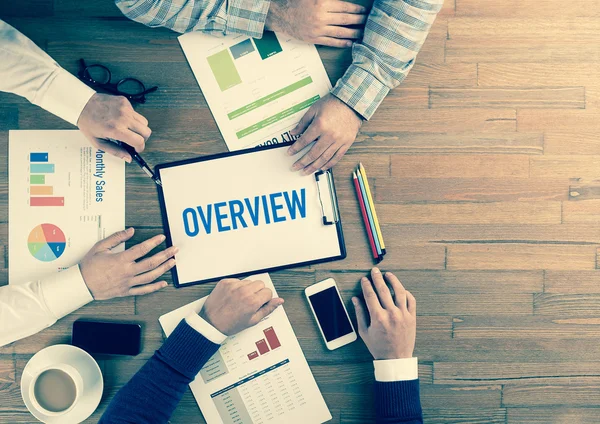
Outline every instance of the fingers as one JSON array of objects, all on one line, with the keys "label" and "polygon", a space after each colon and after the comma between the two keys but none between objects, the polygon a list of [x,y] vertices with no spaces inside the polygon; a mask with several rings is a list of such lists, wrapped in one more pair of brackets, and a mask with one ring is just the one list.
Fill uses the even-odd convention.
[{"label": "fingers", "polygon": [[135,148],[136,152],[142,152],[145,147],[145,141],[143,137],[139,134],[129,129],[124,130],[122,129],[115,129],[112,138],[125,143]]},{"label": "fingers", "polygon": [[407,292],[403,286],[398,278],[391,272],[387,272],[385,276],[386,279],[391,285],[394,290],[395,303],[397,307],[401,309],[403,312],[407,310]]},{"label": "fingers", "polygon": [[336,1],[330,3],[329,11],[332,12],[345,13],[362,14],[366,14],[367,10],[364,6],[359,5],[345,1]]},{"label": "fingers", "polygon": [[366,312],[362,302],[359,298],[353,296],[352,300],[355,310],[357,322],[358,329],[361,336],[367,331],[368,327],[368,321]]},{"label": "fingers", "polygon": [[[288,149],[288,155],[294,155],[302,150],[306,147],[313,142],[319,138],[320,132],[315,126],[313,122],[309,127],[302,135],[299,139],[297,139],[293,145]],[[294,170],[301,169],[298,168]]]},{"label": "fingers", "polygon": [[394,301],[391,294],[390,290],[387,286],[382,274],[378,268],[374,267],[371,271],[371,277],[376,290],[380,301],[382,305],[385,309],[389,309],[394,308]]},{"label": "fingers", "polygon": [[124,255],[126,260],[132,262],[144,256],[150,252],[156,247],[160,245],[165,239],[165,235],[157,235],[149,239],[126,250],[126,251],[121,254]]},{"label": "fingers", "polygon": [[412,315],[416,317],[416,299],[407,289],[406,293],[407,299],[407,304],[408,312]]},{"label": "fingers", "polygon": [[378,313],[382,309],[377,295],[373,288],[372,284],[371,284],[370,280],[365,277],[361,278],[361,285],[365,301],[371,317],[374,313]]},{"label": "fingers", "polygon": [[133,111],[132,115],[135,120],[136,120],[140,123],[146,126],[148,126],[149,122],[148,121],[144,116],[139,113],[135,111]]},{"label": "fingers", "polygon": [[322,137],[298,160],[294,164],[292,167],[292,171],[297,171],[305,168],[320,158],[331,145],[334,141],[327,138]]},{"label": "fingers", "polygon": [[136,274],[140,274],[145,272],[150,271],[156,268],[174,256],[179,250],[177,247],[173,246],[160,252],[135,264],[134,269]]},{"label": "fingers", "polygon": [[97,138],[94,138],[95,142],[92,144],[96,147],[101,149],[110,154],[114,156],[122,159],[131,164],[132,158],[127,151],[113,142],[112,142]]},{"label": "fingers", "polygon": [[102,240],[97,243],[94,247],[98,251],[105,251],[114,248],[130,239],[134,234],[135,230],[131,227],[125,230],[117,232]]},{"label": "fingers", "polygon": [[260,290],[254,294],[256,300],[256,304],[260,307],[261,307],[270,301],[273,297],[273,293],[271,289],[265,287]]},{"label": "fingers", "polygon": [[303,175],[308,175],[313,173],[321,169],[323,169],[323,165],[328,162],[338,149],[337,145],[331,145],[320,157],[311,164],[301,171]]},{"label": "fingers", "polygon": [[334,25],[347,26],[354,25],[363,25],[366,21],[368,17],[368,14],[346,13],[333,13],[328,16],[329,25]]},{"label": "fingers", "polygon": [[256,281],[247,281],[245,287],[246,291],[247,289],[249,293],[256,293],[260,291],[265,288],[265,286],[264,282],[259,280],[254,280]]},{"label": "fingers", "polygon": [[147,125],[145,125],[134,119],[132,119],[129,125],[129,129],[142,136],[144,140],[144,144],[147,141],[151,134],[152,133],[150,129]]},{"label": "fingers", "polygon": [[335,38],[349,40],[358,39],[362,37],[363,33],[362,29],[349,28],[342,26],[328,26],[325,34],[324,35]]},{"label": "fingers", "polygon": [[353,41],[347,40],[331,37],[325,37],[323,36],[316,39],[314,44],[332,47],[339,48],[347,48],[352,47]]},{"label": "fingers", "polygon": [[284,300],[281,298],[273,298],[266,304],[259,309],[252,317],[250,321],[251,324],[254,325],[259,322],[264,318],[269,315],[278,307],[284,303]]},{"label": "fingers", "polygon": [[129,290],[128,294],[131,296],[146,295],[155,292],[164,288],[168,285],[166,281],[162,281],[142,286],[133,287]]},{"label": "fingers", "polygon": [[330,160],[324,165],[320,168],[324,171],[327,170],[331,168],[341,160],[346,152],[347,152],[349,148],[350,147],[345,145],[340,148]]},{"label": "fingers", "polygon": [[156,268],[150,271],[143,274],[137,276],[130,280],[130,287],[145,285],[152,282],[161,276],[175,266],[175,259],[170,259],[166,262],[165,262]]},{"label": "fingers", "polygon": [[[304,133],[316,115],[315,108],[311,107],[303,116],[295,128],[291,130],[291,134],[294,136]],[[288,152],[291,156],[295,153],[290,153],[291,147]]]}]

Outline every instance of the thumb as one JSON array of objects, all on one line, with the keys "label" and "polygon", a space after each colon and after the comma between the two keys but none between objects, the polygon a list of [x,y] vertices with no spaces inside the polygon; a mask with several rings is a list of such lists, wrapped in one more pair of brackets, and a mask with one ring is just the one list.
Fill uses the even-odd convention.
[{"label": "thumb", "polygon": [[353,297],[352,300],[355,310],[357,322],[359,333],[362,337],[363,334],[367,332],[368,324],[366,313],[363,305],[361,300],[357,297]]},{"label": "thumb", "polygon": [[284,300],[281,298],[273,298],[259,309],[251,318],[251,322],[255,324],[261,321],[261,320],[269,315],[276,309],[284,303]]},{"label": "thumb", "polygon": [[103,139],[96,138],[97,147],[114,156],[122,159],[131,164],[132,159],[129,153],[124,149],[120,146],[113,142],[108,141]]},{"label": "thumb", "polygon": [[109,250],[125,242],[130,239],[134,234],[134,228],[130,227],[125,230],[117,232],[102,240],[97,243],[93,248],[99,251],[104,251]]},{"label": "thumb", "polygon": [[290,131],[293,136],[301,134],[306,130],[314,118],[316,114],[315,109],[311,106],[298,123],[296,127]]}]

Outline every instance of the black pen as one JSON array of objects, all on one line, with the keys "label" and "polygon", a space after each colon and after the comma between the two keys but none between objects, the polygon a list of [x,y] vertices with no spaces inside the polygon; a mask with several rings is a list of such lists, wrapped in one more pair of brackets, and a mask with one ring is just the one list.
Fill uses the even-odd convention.
[{"label": "black pen", "polygon": [[156,175],[145,161],[136,151],[133,147],[123,142],[111,139],[111,141],[115,142],[121,147],[127,151],[132,158],[147,175],[152,178],[152,179],[158,186],[162,187],[162,183],[160,179]]}]

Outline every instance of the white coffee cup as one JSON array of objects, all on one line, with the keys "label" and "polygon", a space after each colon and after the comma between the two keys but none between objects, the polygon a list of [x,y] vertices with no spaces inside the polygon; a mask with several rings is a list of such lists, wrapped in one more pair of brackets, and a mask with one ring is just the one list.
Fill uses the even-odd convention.
[{"label": "white coffee cup", "polygon": [[[72,366],[67,364],[55,364],[39,370],[33,375],[29,390],[29,397],[34,407],[39,411],[48,416],[56,417],[64,415],[71,411],[77,403],[83,391],[83,380],[79,371]],[[75,397],[70,406],[63,410],[57,411],[51,411],[43,407],[38,400],[36,396],[36,384],[38,383],[38,379],[45,371],[58,370],[63,372],[69,376],[73,382],[75,387]]]}]

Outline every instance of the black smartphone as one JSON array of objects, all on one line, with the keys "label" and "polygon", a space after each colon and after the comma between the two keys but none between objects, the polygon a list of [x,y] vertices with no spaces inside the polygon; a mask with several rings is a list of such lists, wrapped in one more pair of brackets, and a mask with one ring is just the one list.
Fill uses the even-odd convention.
[{"label": "black smartphone", "polygon": [[72,345],[80,348],[91,354],[100,354],[129,355],[134,356],[139,354],[141,350],[141,325],[132,323],[101,322],[82,320],[78,320],[73,323],[72,338]]}]

